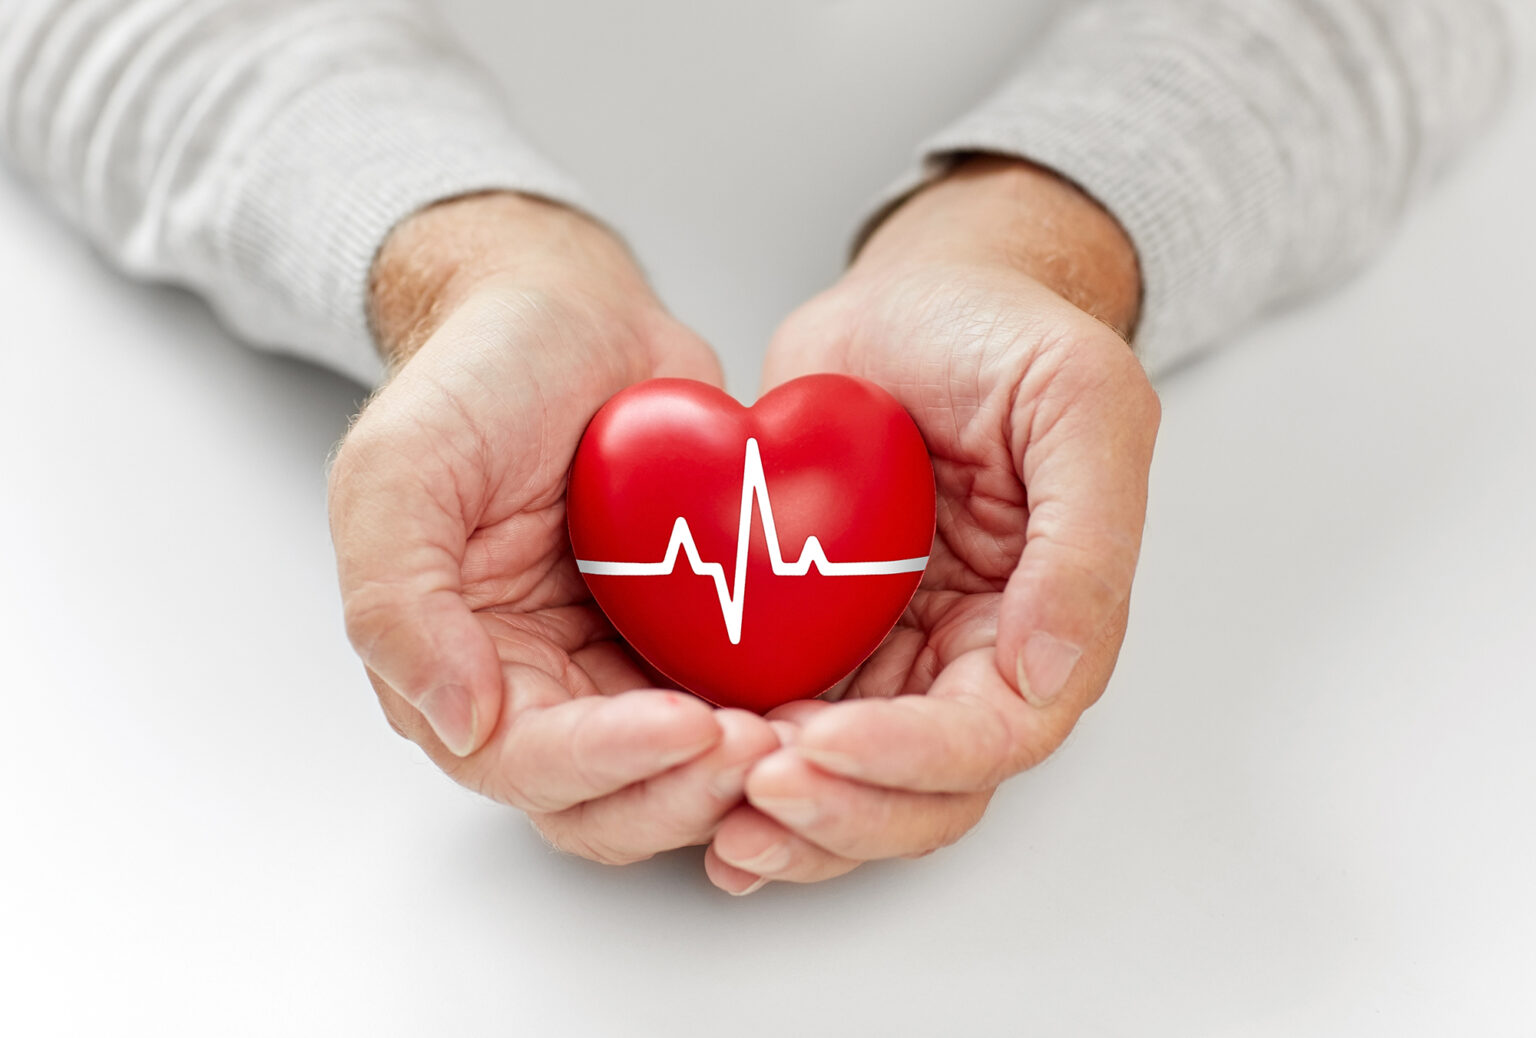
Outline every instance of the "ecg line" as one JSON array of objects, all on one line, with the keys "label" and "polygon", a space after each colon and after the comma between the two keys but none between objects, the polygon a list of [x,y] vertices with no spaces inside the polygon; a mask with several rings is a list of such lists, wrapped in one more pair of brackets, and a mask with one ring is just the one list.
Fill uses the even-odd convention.
[{"label": "ecg line", "polygon": [[713,578],[730,642],[739,645],[744,608],[746,575],[751,534],[751,511],[755,499],[763,524],[773,575],[798,577],[807,575],[813,567],[824,576],[863,576],[923,572],[930,557],[858,562],[833,562],[828,560],[817,537],[808,536],[798,560],[790,564],[782,556],[758,445],[754,437],[747,439],[733,586],[727,586],[725,565],[702,561],[685,517],[676,518],[664,557],[659,562],[625,562],[576,560],[580,573],[616,576],[666,576],[674,571],[679,553],[685,553],[694,574]]}]

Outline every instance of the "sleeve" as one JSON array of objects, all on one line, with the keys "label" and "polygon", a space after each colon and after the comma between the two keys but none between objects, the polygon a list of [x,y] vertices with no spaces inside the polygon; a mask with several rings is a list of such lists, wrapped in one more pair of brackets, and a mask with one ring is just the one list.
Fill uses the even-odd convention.
[{"label": "sleeve", "polygon": [[989,152],[1026,158],[1072,179],[1117,217],[1137,249],[1144,285],[1143,313],[1134,344],[1150,370],[1162,370],[1188,357],[1273,305],[1335,282],[1368,259],[1424,186],[1452,160],[1497,108],[1532,32],[1528,0],[1097,0],[1074,8],[1040,39],[1021,68],[990,99],[924,144],[922,167],[891,189],[889,200],[942,173],[958,153]]},{"label": "sleeve", "polygon": [[0,151],[123,269],[137,276],[184,285],[203,295],[233,332],[256,345],[299,354],[371,384],[383,371],[366,322],[368,278],[375,253],[397,221],[433,202],[481,190],[513,189],[579,203],[577,190],[514,133],[492,85],[457,50],[423,9],[408,0],[0,0]]}]

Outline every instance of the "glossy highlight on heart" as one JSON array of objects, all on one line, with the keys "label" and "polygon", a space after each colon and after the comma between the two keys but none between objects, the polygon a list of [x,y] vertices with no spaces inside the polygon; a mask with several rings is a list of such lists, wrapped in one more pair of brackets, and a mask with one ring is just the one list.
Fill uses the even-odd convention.
[{"label": "glossy highlight on heart", "polygon": [[632,386],[613,397],[591,421],[573,461],[567,497],[569,531],[578,566],[596,601],[622,637],[663,676],[713,703],[765,712],[782,703],[818,695],[850,673],[878,646],[900,618],[922,578],[936,527],[933,471],[920,432],[898,401],[872,382],[823,373],[785,382],[748,409],[714,386],[683,379],[657,379]]}]

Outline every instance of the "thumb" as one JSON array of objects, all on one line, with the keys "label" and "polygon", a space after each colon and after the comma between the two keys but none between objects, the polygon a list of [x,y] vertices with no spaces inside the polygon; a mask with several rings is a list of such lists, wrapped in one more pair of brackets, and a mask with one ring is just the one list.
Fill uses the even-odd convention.
[{"label": "thumb", "polygon": [[1024,550],[1006,586],[999,614],[997,663],[1003,677],[1031,703],[1041,707],[1056,699],[1085,651],[1129,597],[1145,519],[1148,475],[1160,412],[1158,400],[1141,367],[1122,340],[1107,334],[1068,345],[1071,352],[1050,366],[1043,357],[1025,376],[1012,417],[1012,449],[1030,509]]}]

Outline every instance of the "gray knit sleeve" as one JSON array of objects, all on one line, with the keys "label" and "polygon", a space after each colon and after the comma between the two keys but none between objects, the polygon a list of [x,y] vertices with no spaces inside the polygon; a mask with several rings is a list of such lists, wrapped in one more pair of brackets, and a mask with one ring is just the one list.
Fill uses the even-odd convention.
[{"label": "gray knit sleeve", "polygon": [[1455,157],[1496,108],[1530,35],[1529,0],[1100,0],[1075,6],[1033,47],[1024,65],[992,98],[923,145],[924,167],[893,189],[891,198],[938,174],[956,153],[982,151],[1026,157],[1075,181],[1116,215],[1135,244],[1143,272],[1145,299],[1136,345],[1149,368],[1160,369],[1197,352],[1267,307],[1336,281],[1371,255],[1421,189]]},{"label": "gray knit sleeve", "polygon": [[253,343],[300,354],[369,382],[383,371],[365,321],[367,281],[374,254],[395,223],[431,202],[484,189],[509,188],[570,200],[576,189],[514,134],[493,87],[455,48],[419,4],[399,0],[0,0],[0,149],[119,265],[133,274],[185,285],[199,291],[237,334]]}]

